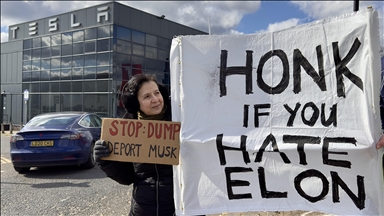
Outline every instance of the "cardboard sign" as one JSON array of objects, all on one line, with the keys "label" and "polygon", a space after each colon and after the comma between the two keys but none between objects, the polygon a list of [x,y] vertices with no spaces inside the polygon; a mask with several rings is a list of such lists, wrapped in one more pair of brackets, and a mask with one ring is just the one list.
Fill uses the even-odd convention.
[{"label": "cardboard sign", "polygon": [[174,168],[174,196],[177,215],[199,215],[232,212],[313,210],[336,215],[384,215],[384,187],[382,162],[383,150],[377,150],[374,146],[381,136],[379,104],[380,74],[379,37],[377,12],[371,9],[274,32],[248,35],[213,35],[181,36],[173,38],[170,52],[172,109],[173,121],[180,121],[183,126],[180,132],[180,165]]},{"label": "cardboard sign", "polygon": [[179,135],[180,128],[181,126],[179,122],[160,121],[138,120],[111,118],[102,118],[102,124],[101,139],[106,141],[108,143],[111,153],[109,157],[103,158],[105,160],[132,162],[149,163],[179,165],[179,152],[180,148]]}]

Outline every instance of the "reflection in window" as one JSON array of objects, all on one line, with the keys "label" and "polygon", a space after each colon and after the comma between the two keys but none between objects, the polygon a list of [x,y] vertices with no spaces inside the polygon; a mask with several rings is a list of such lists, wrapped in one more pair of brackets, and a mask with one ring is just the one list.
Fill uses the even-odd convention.
[{"label": "reflection in window", "polygon": [[87,41],[85,42],[84,43],[84,52],[86,53],[91,52],[95,52],[96,50],[96,45],[95,41]]},{"label": "reflection in window", "polygon": [[82,30],[74,32],[73,33],[73,42],[80,42],[84,41],[84,31]]},{"label": "reflection in window", "polygon": [[95,54],[91,54],[89,55],[85,55],[84,58],[84,65],[85,67],[92,66],[96,66],[96,56]]},{"label": "reflection in window", "polygon": [[61,68],[71,68],[72,64],[72,57],[70,56],[68,57],[62,57],[61,60]]},{"label": "reflection in window", "polygon": [[95,79],[96,75],[96,67],[86,67],[88,68],[84,68],[84,79]]},{"label": "reflection in window", "polygon": [[51,45],[51,40],[50,36],[45,36],[47,37],[42,37],[42,47],[46,47]]},{"label": "reflection in window", "polygon": [[97,67],[97,70],[96,79],[105,79],[109,78],[109,72],[110,74],[109,70],[110,68],[109,66],[105,66],[103,67]]},{"label": "reflection in window", "polygon": [[31,78],[31,72],[23,72],[22,75],[22,81],[25,82],[30,82]]},{"label": "reflection in window", "polygon": [[60,70],[51,70],[50,76],[50,80],[52,81],[56,80],[60,80]]},{"label": "reflection in window", "polygon": [[82,67],[84,66],[83,55],[79,55],[81,56],[73,56],[72,63],[73,63],[73,67]]},{"label": "reflection in window", "polygon": [[62,45],[61,48],[61,52],[63,56],[70,55],[72,55],[72,44],[68,44],[66,45]]},{"label": "reflection in window", "polygon": [[83,81],[74,81],[76,82],[71,82],[73,83],[72,86],[72,91],[75,92],[83,92]]},{"label": "reflection in window", "polygon": [[32,48],[32,39],[25,39],[27,40],[23,40],[23,49],[28,49]]},{"label": "reflection in window", "polygon": [[108,82],[110,81],[106,80],[101,80],[96,82],[97,87],[96,88],[96,92],[108,92]]},{"label": "reflection in window", "polygon": [[[122,80],[122,72],[123,74],[122,68],[118,67],[113,67],[112,79],[115,80]],[[128,76],[128,75],[129,74],[125,75]]]},{"label": "reflection in window", "polygon": [[56,56],[60,56],[61,54],[61,46],[55,46],[51,47],[51,55],[52,57]]},{"label": "reflection in window", "polygon": [[[50,112],[49,108],[50,100],[49,102],[50,96],[45,94],[44,96],[42,93],[41,97],[41,101],[40,105],[41,109],[41,112],[44,113]],[[49,90],[47,91],[43,91],[43,87],[41,87],[41,92],[49,92]],[[46,84],[45,82],[44,84]],[[48,82],[47,84],[49,84]],[[43,83],[42,84],[43,86]]]},{"label": "reflection in window", "polygon": [[119,26],[116,26],[116,38],[128,41],[132,40],[131,39],[131,31],[130,29]]},{"label": "reflection in window", "polygon": [[83,78],[83,68],[72,68],[72,80],[82,80]]},{"label": "reflection in window", "polygon": [[40,70],[40,60],[32,60],[31,70],[34,71]]},{"label": "reflection in window", "polygon": [[41,70],[49,70],[50,68],[50,59],[41,59]]},{"label": "reflection in window", "polygon": [[40,114],[40,95],[38,94],[33,94],[28,97],[30,97],[29,102],[29,109],[28,107],[29,114],[27,118],[28,119],[30,119],[39,114]]},{"label": "reflection in window", "polygon": [[31,83],[31,87],[30,92],[38,92],[36,93],[40,92],[40,83]]},{"label": "reflection in window", "polygon": [[61,82],[60,86],[61,92],[71,92],[72,87],[72,83],[70,82]]},{"label": "reflection in window", "polygon": [[146,34],[146,45],[156,47],[157,45],[157,37],[149,34]]},{"label": "reflection in window", "polygon": [[85,29],[84,32],[84,36],[85,40],[89,40],[96,39],[97,35],[97,29],[95,28],[91,28],[89,29]]},{"label": "reflection in window", "polygon": [[110,26],[108,25],[106,26],[102,26],[97,28],[97,37],[100,38],[109,37],[110,35]]},{"label": "reflection in window", "polygon": [[39,49],[33,49],[32,52],[32,59],[39,59],[41,56],[41,48],[37,48]]},{"label": "reflection in window", "polygon": [[121,40],[117,40],[116,43],[116,51],[122,53],[127,54],[131,54],[131,44],[132,43]]},{"label": "reflection in window", "polygon": [[169,50],[171,45],[171,41],[167,39],[159,37],[158,36],[157,47],[165,50]]},{"label": "reflection in window", "polygon": [[159,48],[158,53],[158,59],[164,61],[168,61],[169,59],[169,52],[164,50],[160,50]]},{"label": "reflection in window", "polygon": [[[71,95],[66,94],[62,94],[60,95],[61,97],[61,110],[59,111],[71,111],[72,106],[71,105]],[[67,84],[68,83],[61,83],[62,86]],[[63,86],[62,89],[64,89]]]},{"label": "reflection in window", "polygon": [[51,92],[59,92],[60,90],[60,82],[52,82],[50,83],[51,85],[50,86]]},{"label": "reflection in window", "polygon": [[72,95],[72,106],[71,110],[74,111],[82,111],[83,109],[83,95],[79,94],[75,94],[77,95]]},{"label": "reflection in window", "polygon": [[156,71],[157,69],[157,60],[147,59],[145,59],[146,70],[152,70]]},{"label": "reflection in window", "polygon": [[24,50],[23,53],[23,60],[31,60],[31,50]]},{"label": "reflection in window", "polygon": [[144,65],[144,58],[133,56],[132,57],[132,67],[135,68],[145,68]]},{"label": "reflection in window", "polygon": [[71,69],[62,69],[61,72],[61,80],[71,80]]},{"label": "reflection in window", "polygon": [[32,41],[32,46],[33,48],[37,48],[41,47],[41,38],[39,37],[37,38],[33,38]]},{"label": "reflection in window", "polygon": [[132,47],[132,53],[135,55],[144,56],[144,46],[136,44],[133,44]]},{"label": "reflection in window", "polygon": [[51,52],[50,54],[51,48],[49,47],[45,47],[41,49],[41,58],[47,58],[51,57]]},{"label": "reflection in window", "polygon": [[49,68],[54,69],[58,69],[60,68],[61,60],[60,58],[52,58],[51,61],[51,67]]},{"label": "reflection in window", "polygon": [[[84,92],[95,92],[95,83],[97,82],[93,81],[84,81],[83,84]],[[85,99],[86,98],[90,95],[86,95]]]},{"label": "reflection in window", "polygon": [[115,55],[115,64],[118,66],[122,65],[123,66],[131,66],[131,57],[130,55],[116,54]]},{"label": "reflection in window", "polygon": [[54,34],[56,35],[51,35],[51,46],[60,45],[61,43],[61,34]]},{"label": "reflection in window", "polygon": [[145,44],[145,34],[141,32],[133,30],[132,31],[132,41],[136,43]]},{"label": "reflection in window", "polygon": [[169,63],[169,62],[158,61],[158,71],[165,72],[170,72]]},{"label": "reflection in window", "polygon": [[[49,90],[50,86],[50,83],[48,82],[44,82],[40,83],[40,91],[43,92],[50,92],[50,88]],[[41,101],[44,102],[44,100]]]},{"label": "reflection in window", "polygon": [[146,49],[145,54],[146,58],[157,59],[157,49],[155,48],[146,46]]},{"label": "reflection in window", "polygon": [[79,54],[83,54],[84,52],[84,50],[83,43],[77,43],[73,44],[73,55]]},{"label": "reflection in window", "polygon": [[23,66],[22,71],[31,71],[31,61],[23,61]]},{"label": "reflection in window", "polygon": [[62,41],[61,39],[62,44],[72,43],[72,32],[65,32],[67,33],[62,33]]},{"label": "reflection in window", "polygon": [[32,72],[31,75],[31,79],[32,83],[34,81],[40,81],[40,71],[36,71],[38,72]]},{"label": "reflection in window", "polygon": [[[96,96],[95,105],[96,103],[97,107],[95,107],[95,112],[108,112],[108,104],[110,104],[106,101],[108,101],[108,95],[106,94],[98,94],[94,96]],[[104,101],[107,103],[100,103]]]},{"label": "reflection in window", "polygon": [[97,64],[98,66],[103,65],[108,65],[109,63],[109,53],[102,53],[100,54],[101,53],[97,54]]},{"label": "reflection in window", "polygon": [[58,111],[56,112],[60,111],[60,95],[58,94],[50,94],[49,97],[50,104],[51,106],[49,108],[49,112],[53,112]]},{"label": "reflection in window", "polygon": [[97,43],[97,52],[108,51],[110,50],[109,41],[109,39],[105,39],[101,40],[98,40]]},{"label": "reflection in window", "polygon": [[50,79],[50,71],[41,71],[40,76],[40,80],[43,81],[49,81]]}]

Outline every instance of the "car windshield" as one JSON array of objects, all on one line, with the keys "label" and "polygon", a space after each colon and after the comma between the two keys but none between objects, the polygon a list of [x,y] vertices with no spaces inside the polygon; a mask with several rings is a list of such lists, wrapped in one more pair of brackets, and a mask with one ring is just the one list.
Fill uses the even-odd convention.
[{"label": "car windshield", "polygon": [[78,116],[69,115],[63,116],[56,116],[49,115],[45,116],[37,116],[30,120],[27,125],[29,127],[64,127],[68,126],[74,122],[74,120],[78,118]]}]

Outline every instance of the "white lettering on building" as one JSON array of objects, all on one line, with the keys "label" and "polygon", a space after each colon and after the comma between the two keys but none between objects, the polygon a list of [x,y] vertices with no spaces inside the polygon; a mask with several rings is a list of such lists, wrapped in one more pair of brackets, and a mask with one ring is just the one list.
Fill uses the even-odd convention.
[{"label": "white lettering on building", "polygon": [[50,32],[55,31],[58,29],[58,26],[56,22],[58,19],[59,18],[51,18],[53,19],[49,19],[49,30]]},{"label": "white lettering on building", "polygon": [[98,11],[102,13],[98,13],[97,16],[97,22],[101,23],[99,22],[101,22],[101,17],[103,16],[105,17],[105,21],[108,21],[109,19],[108,11],[105,11],[109,9],[109,7],[108,6],[104,6],[104,7],[97,8]]},{"label": "white lettering on building", "polygon": [[29,35],[31,36],[37,34],[37,22],[32,22],[34,23],[30,23],[29,26]]},{"label": "white lettering on building", "polygon": [[81,23],[75,23],[75,15],[73,14],[71,14],[71,27],[77,27],[81,25]]},{"label": "white lettering on building", "polygon": [[20,27],[13,27],[11,28],[12,34],[12,38],[15,39],[16,37],[16,30]]}]

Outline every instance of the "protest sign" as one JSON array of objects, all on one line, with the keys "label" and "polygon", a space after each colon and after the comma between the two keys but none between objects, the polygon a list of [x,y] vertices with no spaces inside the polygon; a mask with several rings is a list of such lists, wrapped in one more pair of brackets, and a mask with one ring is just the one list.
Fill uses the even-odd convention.
[{"label": "protest sign", "polygon": [[175,165],[179,164],[179,153],[180,147],[179,139],[180,123],[178,122],[147,120],[139,120],[112,118],[103,118],[102,121],[101,140],[105,140],[108,144],[111,152],[110,156],[102,159],[107,160],[133,162],[167,164]]},{"label": "protest sign", "polygon": [[180,164],[174,168],[174,193],[177,215],[196,215],[229,212],[305,210],[345,215],[384,215],[384,198],[382,161],[383,151],[375,149],[374,145],[381,135],[379,105],[380,67],[378,24],[377,12],[372,9],[362,11],[298,26],[277,32],[248,35],[216,35],[182,36],[173,38],[170,57],[172,108],[173,120],[182,122],[180,142]]}]

